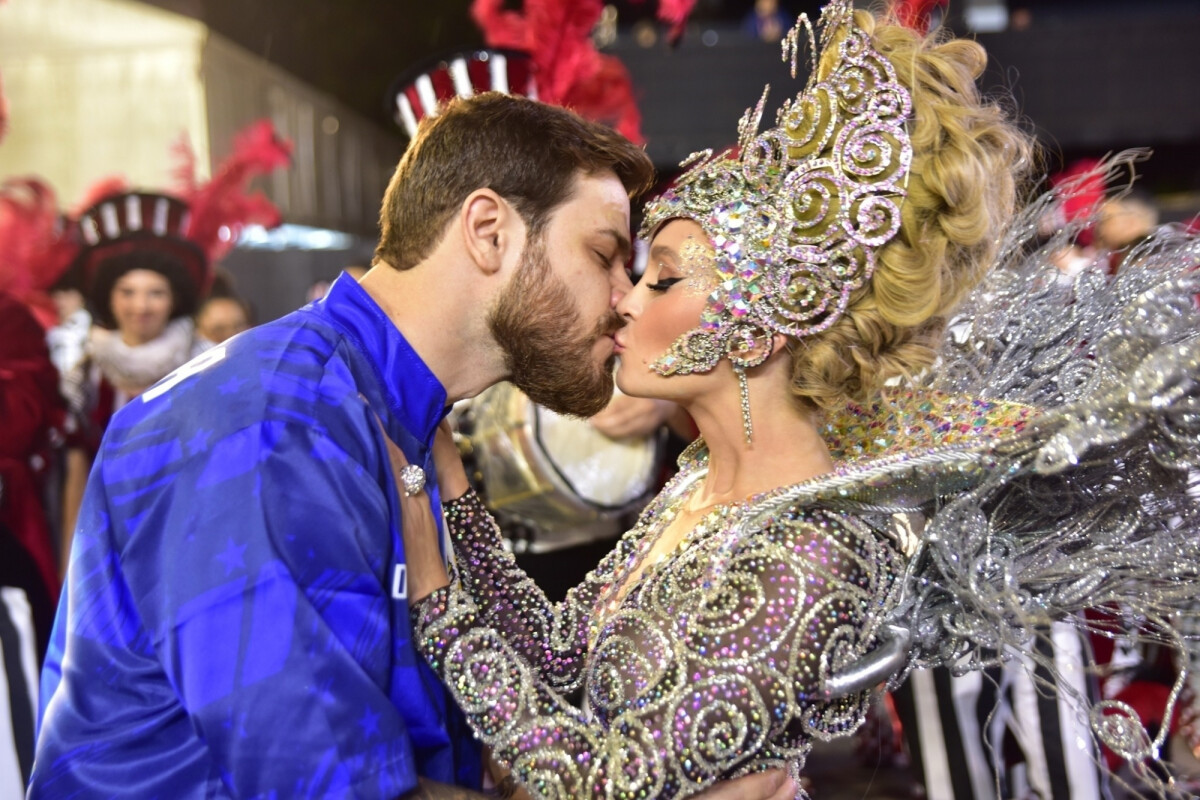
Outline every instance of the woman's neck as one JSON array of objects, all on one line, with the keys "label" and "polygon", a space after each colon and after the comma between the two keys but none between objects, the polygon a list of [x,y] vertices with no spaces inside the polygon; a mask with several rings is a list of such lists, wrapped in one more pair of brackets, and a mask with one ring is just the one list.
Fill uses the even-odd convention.
[{"label": "woman's neck", "polygon": [[719,504],[739,501],[759,493],[812,478],[831,471],[835,465],[818,431],[816,414],[798,409],[789,396],[779,397],[778,385],[755,386],[752,381],[749,393],[753,431],[751,443],[747,443],[743,427],[739,398],[735,385],[732,392],[701,401],[688,408],[709,451],[707,475],[692,498],[689,509],[696,511]]}]

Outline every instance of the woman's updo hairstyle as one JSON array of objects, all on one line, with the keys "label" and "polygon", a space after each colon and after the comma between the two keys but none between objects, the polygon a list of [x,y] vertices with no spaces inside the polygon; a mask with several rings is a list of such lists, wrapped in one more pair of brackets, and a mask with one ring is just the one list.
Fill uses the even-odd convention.
[{"label": "woman's updo hairstyle", "polygon": [[986,65],[985,50],[975,42],[921,34],[891,21],[878,21],[868,11],[855,12],[855,24],[872,36],[874,47],[893,64],[897,77],[911,92],[913,112],[908,124],[913,156],[898,235],[878,251],[873,277],[853,295],[845,314],[825,332],[789,342],[792,355],[792,391],[799,403],[815,410],[835,410],[849,402],[870,403],[888,379],[913,374],[932,363],[948,315],[991,263],[1001,231],[1012,215],[1032,164],[1033,141],[997,103],[984,101],[976,84]]}]

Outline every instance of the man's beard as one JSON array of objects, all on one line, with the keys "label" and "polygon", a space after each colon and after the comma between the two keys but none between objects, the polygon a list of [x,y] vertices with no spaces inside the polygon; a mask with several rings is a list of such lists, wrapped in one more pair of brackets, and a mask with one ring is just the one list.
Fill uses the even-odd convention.
[{"label": "man's beard", "polygon": [[527,242],[517,271],[489,314],[488,322],[492,335],[504,353],[510,381],[535,403],[558,413],[589,417],[601,411],[611,399],[614,390],[613,377],[614,355],[598,368],[594,363],[593,348],[598,340],[623,326],[624,320],[612,309],[589,334],[566,339],[581,328],[581,315],[570,289],[552,270],[540,235]]}]

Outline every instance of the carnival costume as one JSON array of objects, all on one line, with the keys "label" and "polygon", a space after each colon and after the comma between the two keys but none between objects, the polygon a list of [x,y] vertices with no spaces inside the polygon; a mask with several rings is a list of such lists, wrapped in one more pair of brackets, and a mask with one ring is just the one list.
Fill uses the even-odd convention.
[{"label": "carnival costume", "polygon": [[[869,691],[921,665],[979,668],[1029,646],[1036,625],[1059,619],[1087,628],[1078,610],[1112,602],[1139,621],[1138,633],[1183,650],[1170,616],[1186,611],[1200,587],[1198,513],[1185,491],[1197,450],[1197,315],[1192,302],[1200,242],[1169,230],[1141,245],[1115,282],[1087,272],[1064,292],[1044,249],[1029,246],[1051,195],[1017,217],[986,280],[969,296],[934,369],[862,406],[829,416],[823,434],[837,466],[833,472],[714,509],[659,563],[642,564],[656,541],[706,476],[708,453],[700,440],[681,458],[680,471],[598,568],[560,604],[552,607],[502,551],[494,524],[473,492],[445,506],[457,557],[450,584],[413,605],[419,648],[458,699],[476,731],[535,797],[675,798],[693,794],[719,779],[782,764],[798,774],[814,739],[840,736],[860,725]],[[888,62],[853,24],[849,2],[834,2],[822,12],[821,48],[838,54],[780,114],[778,126],[757,134],[762,102],[743,119],[739,154],[702,155],[671,192],[647,208],[646,231],[679,216],[700,222],[716,250],[716,276],[693,276],[709,295],[700,324],[651,367],[664,375],[706,371],[730,357],[746,397],[744,371],[763,361],[773,333],[801,337],[828,328],[874,271],[876,250],[897,234],[912,155],[907,131],[910,99]],[[1101,740],[1134,763],[1156,755],[1158,745],[1123,708],[1103,703],[1093,708],[1093,728]],[[794,64],[799,25],[784,45]],[[754,435],[743,400],[745,436]],[[566,699],[582,689],[582,709]]]},{"label": "carnival costume", "polygon": [[[64,369],[63,391],[79,420],[80,434],[72,441],[93,456],[113,414],[152,384],[205,350],[196,337],[192,316],[209,291],[214,265],[232,249],[242,229],[250,223],[274,228],[283,220],[278,210],[261,192],[247,193],[249,181],[288,164],[292,145],[278,137],[270,123],[262,120],[237,133],[232,154],[220,164],[211,180],[198,180],[194,156],[184,141],[175,148],[180,163],[175,172],[176,183],[171,193],[131,191],[122,180],[110,179],[97,184],[74,226],[75,238],[82,247],[70,272],[84,290],[92,316],[100,324],[89,331],[84,350],[87,356]],[[111,306],[111,292],[117,278],[132,269],[148,269],[163,275],[171,285],[172,305],[169,324],[154,340],[130,346],[121,340]]]}]

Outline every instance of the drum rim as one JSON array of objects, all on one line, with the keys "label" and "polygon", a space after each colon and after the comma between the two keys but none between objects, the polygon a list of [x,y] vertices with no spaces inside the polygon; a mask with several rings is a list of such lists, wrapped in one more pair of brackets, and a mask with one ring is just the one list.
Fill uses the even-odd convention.
[{"label": "drum rim", "polygon": [[[598,502],[588,499],[563,472],[553,458],[547,457],[545,461],[558,479],[569,489],[575,499],[597,512],[617,514],[628,510],[632,506],[655,492],[655,481],[653,475],[646,489],[632,499],[615,505]],[[545,442],[542,438],[542,418],[541,411],[545,410],[543,406],[530,402],[529,408],[533,413],[533,436],[544,452],[548,453]],[[664,438],[659,430],[651,437],[655,456],[653,460],[656,465],[661,461]]]}]

